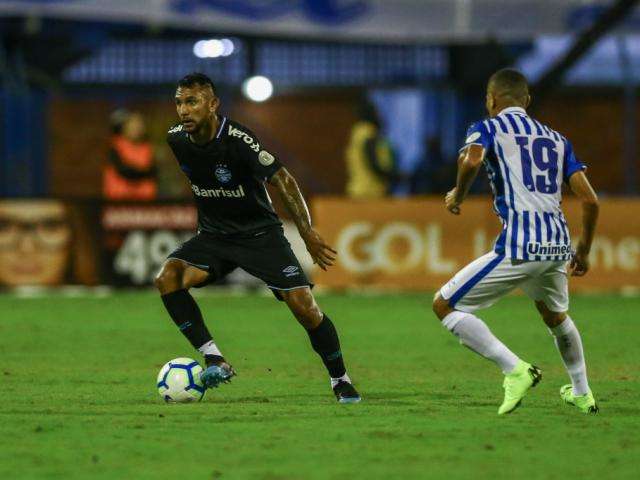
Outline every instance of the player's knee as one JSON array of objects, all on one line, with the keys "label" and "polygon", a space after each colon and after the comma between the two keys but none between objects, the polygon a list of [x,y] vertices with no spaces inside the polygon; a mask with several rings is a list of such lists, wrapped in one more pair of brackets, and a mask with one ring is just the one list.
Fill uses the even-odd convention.
[{"label": "player's knee", "polygon": [[322,319],[322,314],[318,306],[314,304],[315,305],[302,305],[297,308],[294,313],[295,317],[302,326],[307,329],[314,329],[321,323]]},{"label": "player's knee", "polygon": [[289,292],[286,298],[287,303],[291,311],[300,324],[307,329],[312,329],[318,326],[322,319],[322,314],[317,304],[309,291],[300,289]]},{"label": "player's knee", "polygon": [[543,315],[543,319],[546,325],[550,328],[556,327],[562,323],[567,317],[566,312],[549,312],[549,314]]},{"label": "player's knee", "polygon": [[154,283],[157,289],[163,294],[169,293],[178,290],[182,287],[182,267],[174,262],[168,262],[163,265],[163,267],[155,278]]},{"label": "player's knee", "polygon": [[447,300],[446,300],[437,292],[433,300],[432,307],[433,311],[437,317],[441,320],[445,318],[453,310],[450,306]]},{"label": "player's knee", "polygon": [[552,311],[541,301],[536,301],[536,306],[542,317],[544,322],[550,328],[556,327],[562,323],[567,317],[567,312],[556,312]]}]

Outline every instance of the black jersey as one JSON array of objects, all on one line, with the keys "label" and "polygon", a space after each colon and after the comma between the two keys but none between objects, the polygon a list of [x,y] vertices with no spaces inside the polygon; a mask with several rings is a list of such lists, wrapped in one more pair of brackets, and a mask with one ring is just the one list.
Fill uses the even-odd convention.
[{"label": "black jersey", "polygon": [[193,143],[180,124],[168,130],[167,140],[181,168],[189,179],[198,210],[198,230],[220,235],[248,235],[261,229],[281,223],[273,208],[264,183],[277,171],[281,168],[281,164],[273,155],[263,148],[254,134],[247,128],[222,116],[216,137],[203,146]]}]

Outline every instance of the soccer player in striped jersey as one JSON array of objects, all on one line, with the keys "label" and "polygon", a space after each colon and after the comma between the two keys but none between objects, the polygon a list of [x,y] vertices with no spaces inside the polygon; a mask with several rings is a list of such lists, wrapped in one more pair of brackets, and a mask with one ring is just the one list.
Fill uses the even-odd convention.
[{"label": "soccer player in striped jersey", "polygon": [[[598,407],[588,384],[581,337],[568,312],[567,262],[572,276],[584,276],[589,268],[589,256],[599,209],[597,197],[584,172],[586,168],[575,156],[570,142],[560,134],[529,116],[526,111],[530,101],[527,79],[514,69],[503,69],[492,75],[487,86],[486,104],[490,119],[475,123],[468,130],[466,141],[460,152],[457,184],[445,197],[446,208],[455,215],[461,214],[461,206],[483,162],[493,190],[494,209],[502,223],[502,229],[491,252],[470,263],[441,288],[434,298],[433,309],[446,328],[459,338],[461,343],[480,355],[496,363],[504,373],[504,400],[497,414],[510,413],[518,407],[529,389],[541,380],[540,369],[522,360],[498,339],[474,312],[491,305],[515,288],[520,288],[532,299],[551,333],[572,382],[560,389],[561,398],[585,413],[597,413]],[[562,182],[566,182],[581,201],[583,211],[581,236],[573,253],[567,223],[560,207]]]}]

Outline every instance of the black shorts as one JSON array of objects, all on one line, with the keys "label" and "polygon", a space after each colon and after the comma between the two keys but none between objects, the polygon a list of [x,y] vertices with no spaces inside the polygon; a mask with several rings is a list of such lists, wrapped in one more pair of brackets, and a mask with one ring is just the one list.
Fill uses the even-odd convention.
[{"label": "black shorts", "polygon": [[207,280],[195,287],[201,287],[219,280],[239,267],[254,276],[264,281],[278,299],[282,300],[279,291],[296,289],[302,287],[313,286],[302,269],[285,236],[281,226],[267,228],[249,237],[223,237],[202,231],[187,241],[167,257],[176,258],[210,273]]}]

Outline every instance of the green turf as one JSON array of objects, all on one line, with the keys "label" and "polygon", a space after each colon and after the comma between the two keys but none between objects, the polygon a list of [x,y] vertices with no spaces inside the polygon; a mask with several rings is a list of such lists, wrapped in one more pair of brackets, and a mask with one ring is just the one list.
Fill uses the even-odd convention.
[{"label": "green turf", "polygon": [[495,414],[501,399],[501,375],[496,367],[465,349],[429,314],[429,295],[319,296],[320,304],[338,326],[350,372],[365,400],[359,405],[338,405],[332,396],[322,366],[311,349],[304,331],[290,318],[283,305],[267,297],[204,296],[199,299],[217,341],[239,374],[233,383],[208,393],[200,404],[164,405],[157,394],[154,380],[159,367],[170,358],[195,355],[168,318],[155,294],[121,293],[108,298],[65,298],[54,296],[26,299],[0,294],[0,374],[2,401],[0,412],[0,479],[366,479],[426,478],[469,479],[591,479],[636,478],[640,455],[638,351],[640,299],[611,296],[575,296],[572,305],[573,318],[582,331],[592,387],[602,407],[599,416],[586,416],[559,402],[558,388],[568,380],[550,336],[524,297],[509,297],[483,315],[495,333],[524,358],[543,368],[543,379],[516,413],[502,418]]}]

